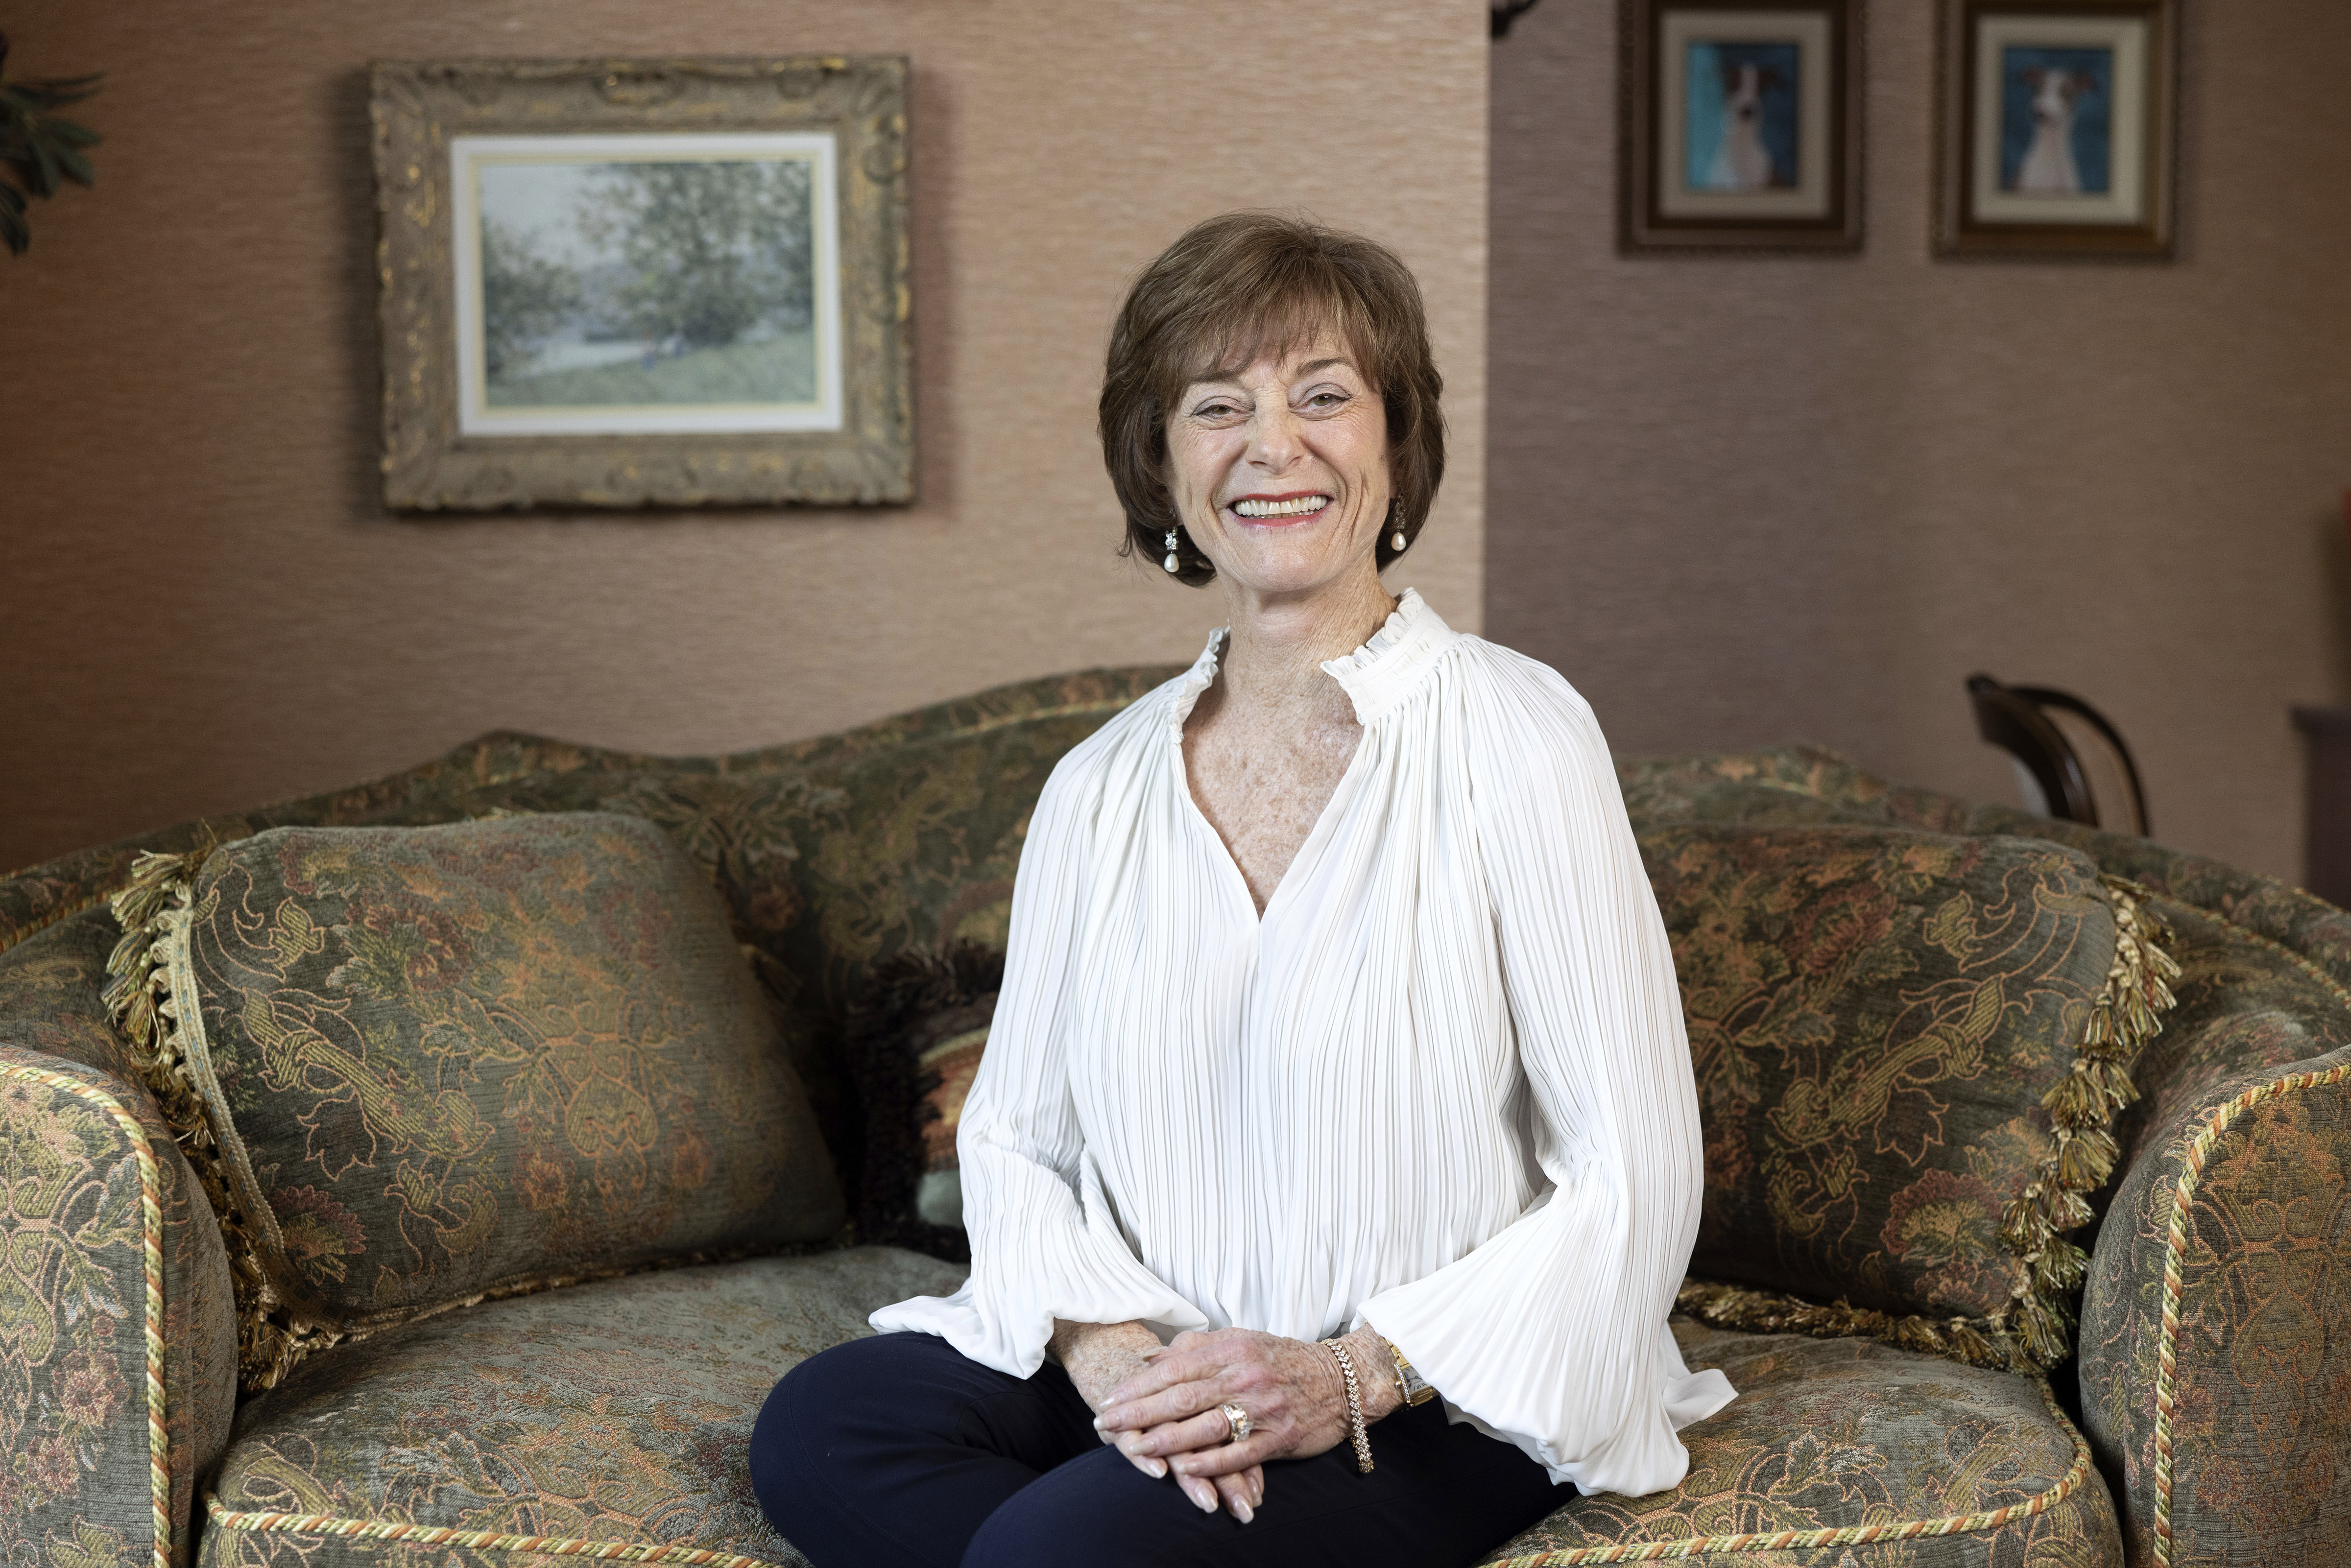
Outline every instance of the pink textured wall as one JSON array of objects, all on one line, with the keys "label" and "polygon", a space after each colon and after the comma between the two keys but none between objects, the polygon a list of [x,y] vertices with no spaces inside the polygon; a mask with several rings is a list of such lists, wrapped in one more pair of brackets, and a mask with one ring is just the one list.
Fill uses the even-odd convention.
[{"label": "pink textured wall", "polygon": [[[402,5],[23,1],[5,19],[25,74],[109,73],[85,118],[104,134],[99,187],[37,206],[32,256],[0,265],[0,613],[11,658],[0,683],[0,866],[18,865],[157,824],[324,788],[413,763],[491,727],[511,727],[614,747],[693,753],[750,747],[833,728],[993,684],[1089,664],[1190,658],[1219,617],[1216,601],[1111,558],[1119,526],[1091,432],[1103,337],[1127,278],[1191,221],[1240,205],[1298,206],[1395,243],[1424,282],[1449,394],[1455,459],[1426,540],[1398,573],[1460,626],[1480,622],[1488,41],[1476,0],[1134,0],[1113,7],[1074,0],[413,0]],[[364,68],[371,57],[802,51],[910,55],[920,503],[899,510],[399,519],[378,503],[374,225]]]},{"label": "pink textured wall", "polygon": [[1487,610],[1489,634],[1556,664],[1592,700],[1620,752],[1731,747],[1810,737],[1895,778],[1987,799],[2014,799],[2006,763],[1977,740],[1960,684],[1972,670],[2075,690],[2109,713],[2139,754],[2158,837],[2276,874],[2300,876],[2301,758],[2290,703],[2351,699],[2350,574],[2337,497],[2351,476],[2351,16],[2343,0],[2189,0],[2185,16],[2184,235],[2178,261],[2158,266],[1935,261],[1928,252],[1934,8],[1929,0],[1874,0],[1868,8],[1867,248],[1839,258],[1623,257],[1614,248],[1614,0],[1544,0],[1494,52]]}]

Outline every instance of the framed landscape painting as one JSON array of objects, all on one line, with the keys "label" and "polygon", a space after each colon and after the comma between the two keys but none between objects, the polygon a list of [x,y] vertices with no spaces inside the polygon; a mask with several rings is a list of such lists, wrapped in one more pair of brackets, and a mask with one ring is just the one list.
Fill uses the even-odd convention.
[{"label": "framed landscape painting", "polygon": [[1854,248],[1861,243],[1861,0],[1624,0],[1622,28],[1620,235],[1626,250],[1687,248]]},{"label": "framed landscape painting", "polygon": [[896,502],[912,498],[913,461],[904,176],[904,63],[894,57],[805,58],[377,64],[373,70],[385,366],[383,472],[387,504],[399,508]]},{"label": "framed landscape painting", "polygon": [[1937,246],[1945,255],[2062,255],[2162,258],[2174,250],[2179,0],[1944,0],[1938,75]]}]

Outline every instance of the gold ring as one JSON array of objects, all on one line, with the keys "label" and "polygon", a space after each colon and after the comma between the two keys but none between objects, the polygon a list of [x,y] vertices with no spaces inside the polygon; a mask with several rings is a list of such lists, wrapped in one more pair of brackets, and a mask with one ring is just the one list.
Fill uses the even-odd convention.
[{"label": "gold ring", "polygon": [[1228,1444],[1247,1439],[1253,1428],[1248,1412],[1237,1404],[1224,1403],[1217,1407],[1228,1423]]}]

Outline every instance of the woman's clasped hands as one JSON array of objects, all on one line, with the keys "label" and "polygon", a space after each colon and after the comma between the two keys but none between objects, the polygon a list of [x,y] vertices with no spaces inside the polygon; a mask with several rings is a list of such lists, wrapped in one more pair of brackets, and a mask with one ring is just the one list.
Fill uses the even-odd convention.
[{"label": "woman's clasped hands", "polygon": [[[1080,1393],[1097,1412],[1096,1429],[1148,1476],[1172,1478],[1204,1512],[1223,1507],[1246,1524],[1265,1497],[1265,1461],[1313,1457],[1348,1440],[1350,1426],[1344,1382],[1332,1352],[1318,1344],[1245,1329],[1182,1333],[1163,1348],[1141,1324],[1120,1324],[1068,1345],[1061,1358]],[[1367,1423],[1387,1413],[1397,1402],[1392,1383],[1367,1373],[1379,1341],[1367,1328],[1345,1339],[1359,1370],[1359,1390]],[[1240,1437],[1223,1407],[1229,1404],[1246,1415],[1247,1434]]]}]

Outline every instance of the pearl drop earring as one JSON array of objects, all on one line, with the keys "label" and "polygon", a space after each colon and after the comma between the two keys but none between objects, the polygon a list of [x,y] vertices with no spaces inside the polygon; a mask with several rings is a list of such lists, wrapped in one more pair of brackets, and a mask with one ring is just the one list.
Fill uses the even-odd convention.
[{"label": "pearl drop earring", "polygon": [[1405,549],[1407,541],[1400,527],[1391,536],[1390,544],[1393,551],[1399,554]]},{"label": "pearl drop earring", "polygon": [[1165,545],[1166,554],[1163,564],[1165,570],[1171,574],[1176,573],[1179,569],[1176,549],[1177,535],[1176,529],[1170,528],[1165,535]]}]

